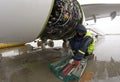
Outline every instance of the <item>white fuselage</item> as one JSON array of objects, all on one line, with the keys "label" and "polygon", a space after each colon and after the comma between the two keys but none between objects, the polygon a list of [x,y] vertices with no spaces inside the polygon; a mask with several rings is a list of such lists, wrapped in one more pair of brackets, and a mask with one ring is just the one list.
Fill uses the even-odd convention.
[{"label": "white fuselage", "polygon": [[0,43],[4,43],[8,42],[6,43],[13,42],[28,42],[33,40],[41,33],[44,28],[45,25],[48,20],[49,15],[51,11],[51,9],[53,5],[54,0],[0,0]]}]

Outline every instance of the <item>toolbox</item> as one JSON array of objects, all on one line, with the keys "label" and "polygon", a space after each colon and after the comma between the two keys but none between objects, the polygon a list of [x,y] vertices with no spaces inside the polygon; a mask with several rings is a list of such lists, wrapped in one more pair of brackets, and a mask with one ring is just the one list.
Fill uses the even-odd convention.
[{"label": "toolbox", "polygon": [[86,58],[82,58],[84,59],[80,60],[80,62],[77,66],[72,68],[66,76],[63,75],[62,72],[67,64],[69,63],[69,61],[72,57],[73,56],[68,56],[66,57],[65,57],[55,62],[51,63],[49,67],[50,67],[50,68],[53,72],[59,79],[63,80],[63,82],[69,82],[69,81],[74,79],[75,80],[79,81],[86,67],[88,59]]}]

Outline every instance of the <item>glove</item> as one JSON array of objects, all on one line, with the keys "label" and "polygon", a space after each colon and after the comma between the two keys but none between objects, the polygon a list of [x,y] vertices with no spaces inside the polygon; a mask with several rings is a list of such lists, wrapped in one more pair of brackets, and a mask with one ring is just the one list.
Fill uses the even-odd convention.
[{"label": "glove", "polygon": [[81,62],[73,59],[70,59],[69,62],[69,64],[72,64],[76,66]]},{"label": "glove", "polygon": [[74,59],[70,59],[69,62],[69,64],[73,64],[74,63]]}]

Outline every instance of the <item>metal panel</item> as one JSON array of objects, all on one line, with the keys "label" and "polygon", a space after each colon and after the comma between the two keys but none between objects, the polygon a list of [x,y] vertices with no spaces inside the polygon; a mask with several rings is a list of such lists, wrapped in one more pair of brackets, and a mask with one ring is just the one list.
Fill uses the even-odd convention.
[{"label": "metal panel", "polygon": [[54,0],[0,0],[0,42],[26,42],[34,40],[40,33],[44,27],[43,27],[47,21],[48,17],[50,13],[50,11],[53,5]]}]

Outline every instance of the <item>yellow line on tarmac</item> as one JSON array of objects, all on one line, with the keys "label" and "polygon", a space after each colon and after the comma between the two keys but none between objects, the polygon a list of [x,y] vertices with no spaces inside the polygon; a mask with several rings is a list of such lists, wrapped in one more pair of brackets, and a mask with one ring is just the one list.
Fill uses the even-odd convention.
[{"label": "yellow line on tarmac", "polygon": [[84,72],[79,82],[91,82],[91,81],[93,77],[93,72]]},{"label": "yellow line on tarmac", "polygon": [[18,43],[14,44],[8,44],[0,43],[0,49],[4,48],[13,47],[20,46],[24,45],[24,43],[20,43],[16,44]]}]

